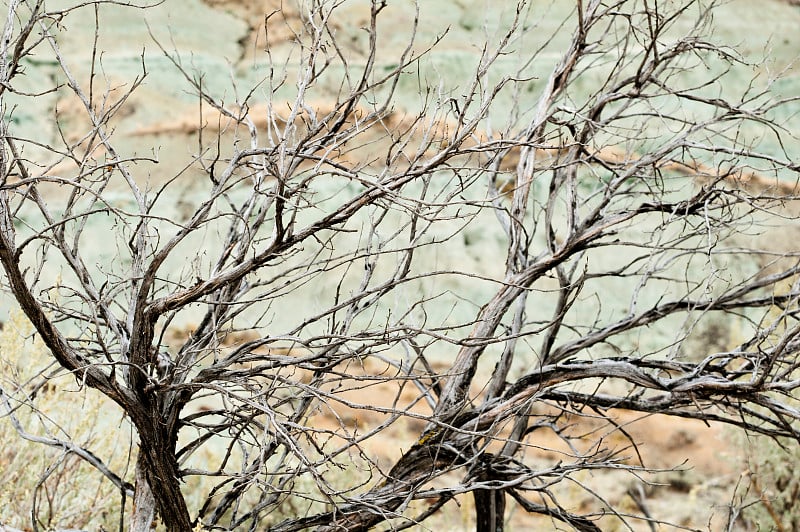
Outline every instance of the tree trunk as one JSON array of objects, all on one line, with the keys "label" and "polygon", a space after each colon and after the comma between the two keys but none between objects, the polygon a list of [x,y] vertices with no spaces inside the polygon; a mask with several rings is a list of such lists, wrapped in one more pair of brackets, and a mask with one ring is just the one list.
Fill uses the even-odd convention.
[{"label": "tree trunk", "polygon": [[137,461],[137,482],[136,493],[139,493],[140,476],[138,470],[143,472],[143,480],[148,484],[160,521],[169,532],[187,532],[192,530],[192,526],[186,503],[180,488],[179,468],[175,456],[175,438],[164,434],[164,429],[156,423],[150,430],[140,431],[139,457]]},{"label": "tree trunk", "polygon": [[133,514],[130,525],[130,532],[150,532],[153,526],[155,510],[155,500],[149,484],[146,479],[145,469],[141,453],[136,464],[134,503]]},{"label": "tree trunk", "polygon": [[475,505],[476,521],[476,532],[502,532],[504,528],[505,500],[505,492],[502,490],[480,489],[473,492]]}]

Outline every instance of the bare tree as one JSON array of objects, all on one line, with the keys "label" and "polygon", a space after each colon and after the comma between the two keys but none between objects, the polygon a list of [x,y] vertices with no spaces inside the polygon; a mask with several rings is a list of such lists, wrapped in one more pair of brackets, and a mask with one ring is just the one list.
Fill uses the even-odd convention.
[{"label": "bare tree", "polygon": [[[135,480],[110,470],[88,449],[69,447],[135,499],[131,530],[148,530],[156,514],[168,530],[262,528],[271,521],[273,530],[365,530],[384,522],[398,530],[423,521],[456,496],[473,493],[478,530],[502,530],[507,503],[581,531],[601,530],[597,520],[610,511],[625,522],[653,518],[616,510],[577,476],[582,471],[622,469],[644,476],[647,464],[636,462],[635,441],[620,449],[610,436],[626,433],[613,414],[619,409],[721,422],[749,432],[798,440],[798,252],[768,245],[758,236],[790,218],[797,168],[782,146],[790,134],[773,121],[793,101],[773,99],[769,85],[756,81],[739,91],[725,80],[745,60],[710,38],[712,1],[576,0],[556,34],[542,37],[540,12],[524,0],[491,19],[469,80],[431,80],[429,52],[439,41],[418,42],[416,24],[401,28],[384,16],[388,2],[372,0],[363,33],[352,38],[340,30],[337,14],[347,2],[308,0],[266,14],[263,31],[290,34],[292,46],[266,48],[260,84],[231,101],[205,87],[209,73],[198,72],[164,42],[158,45],[197,96],[196,153],[178,171],[121,149],[113,131],[148,71],[120,88],[103,79],[98,46],[79,59],[63,56],[59,42],[70,18],[94,13],[100,36],[104,9],[148,8],[109,1],[64,8],[42,0],[9,0],[3,36],[0,93],[3,98],[0,206],[0,255],[7,287],[62,369],[115,402],[128,417],[137,437]],[[66,125],[53,108],[60,139],[51,143],[16,132],[12,114],[52,92],[79,102],[81,120]],[[378,462],[369,444],[397,425],[418,431],[397,461]],[[689,342],[695,330],[735,318],[741,339],[722,349]],[[23,67],[33,55],[56,66],[51,86],[22,90]],[[603,504],[586,512],[571,510],[562,486],[578,485]],[[547,463],[532,457],[546,431],[564,442],[558,459]],[[586,435],[569,429],[580,415],[607,426]],[[418,102],[398,101],[399,85],[418,83]],[[395,391],[386,405],[368,399],[380,386]],[[408,34],[404,50],[384,44],[400,30]],[[205,489],[202,505],[187,505],[188,490]],[[464,256],[464,240],[479,239],[477,257]],[[90,64],[90,76],[73,74],[75,59]],[[320,413],[339,420],[332,426],[319,422]],[[173,330],[192,325],[178,343]]]}]

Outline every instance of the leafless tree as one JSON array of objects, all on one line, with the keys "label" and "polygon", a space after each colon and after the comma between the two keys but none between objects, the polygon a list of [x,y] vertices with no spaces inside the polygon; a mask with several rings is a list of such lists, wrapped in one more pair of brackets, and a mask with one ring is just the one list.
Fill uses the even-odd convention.
[{"label": "leafless tree", "polygon": [[[543,37],[539,4],[522,0],[489,17],[469,79],[436,79],[429,52],[439,44],[385,16],[387,1],[371,0],[363,32],[352,37],[340,29],[338,14],[347,1],[305,0],[266,14],[263,32],[289,31],[291,45],[265,49],[258,87],[236,88],[234,102],[206,88],[207,77],[161,39],[156,44],[197,95],[196,151],[181,170],[121,149],[114,130],[147,74],[147,65],[121,88],[103,79],[99,46],[82,57],[64,57],[59,42],[73,17],[94,15],[101,36],[104,9],[148,9],[125,2],[94,2],[68,8],[43,0],[8,0],[0,60],[0,93],[3,99],[0,206],[0,252],[5,284],[63,370],[120,405],[137,434],[135,480],[110,470],[88,449],[69,447],[135,499],[130,529],[148,530],[156,514],[168,530],[214,529],[365,530],[384,522],[398,530],[422,522],[459,494],[473,494],[478,530],[502,531],[508,503],[580,531],[600,530],[599,519],[609,512],[627,522],[652,518],[615,509],[577,475],[583,471],[618,469],[643,476],[648,468],[636,460],[636,441],[621,447],[610,436],[627,433],[614,416],[619,409],[720,422],[754,433],[798,440],[798,252],[766,242],[774,226],[790,228],[797,168],[783,147],[791,135],[774,120],[793,101],[774,99],[769,83],[728,84],[727,76],[746,63],[736,52],[710,38],[712,1],[575,0],[555,34]],[[51,142],[17,132],[13,116],[53,92],[79,102],[83,131],[67,130],[57,109],[50,110],[61,140]],[[391,465],[377,460],[369,445],[397,426],[416,433]],[[24,91],[21,79],[32,58],[54,64],[53,85]],[[704,326],[736,322],[739,339],[722,346],[690,341]],[[562,486],[580,486],[602,503],[586,512],[571,510]],[[534,456],[546,433],[564,442],[553,461]],[[202,480],[205,501],[195,508],[185,501],[192,478]],[[570,428],[583,415],[606,427],[581,435]],[[418,84],[418,102],[398,101],[401,84]],[[385,45],[399,31],[407,34],[404,50]],[[378,389],[394,391],[388,403],[370,399]],[[73,74],[75,60],[90,65],[90,76]],[[183,338],[172,332],[191,323]]]}]

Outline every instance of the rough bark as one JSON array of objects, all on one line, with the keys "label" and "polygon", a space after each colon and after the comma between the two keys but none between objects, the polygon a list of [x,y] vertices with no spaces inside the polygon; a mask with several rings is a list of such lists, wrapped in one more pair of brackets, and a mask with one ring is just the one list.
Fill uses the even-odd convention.
[{"label": "rough bark", "polygon": [[501,489],[496,490],[486,489],[476,489],[473,494],[475,503],[476,527],[476,532],[503,532],[505,520],[505,492]]},{"label": "rough bark", "polygon": [[152,528],[155,515],[155,500],[145,472],[146,465],[141,454],[136,463],[135,486],[135,490],[132,515],[130,525],[131,532],[150,532]]},{"label": "rough bark", "polygon": [[[180,532],[192,530],[191,519],[181,489],[178,466],[175,457],[175,446],[162,445],[159,435],[144,433],[140,432],[139,459],[137,463],[137,476],[139,470],[143,471],[145,480],[148,485],[157,510],[157,514],[162,525],[170,532]],[[146,486],[141,490],[148,490]]]}]

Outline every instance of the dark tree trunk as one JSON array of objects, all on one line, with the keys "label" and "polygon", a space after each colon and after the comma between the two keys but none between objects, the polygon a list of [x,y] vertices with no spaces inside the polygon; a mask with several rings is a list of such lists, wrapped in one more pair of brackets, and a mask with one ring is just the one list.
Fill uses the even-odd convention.
[{"label": "dark tree trunk", "polygon": [[502,490],[480,489],[473,492],[476,516],[476,532],[502,532],[504,528],[505,500],[505,492]]},{"label": "dark tree trunk", "polygon": [[[150,487],[160,521],[169,532],[188,532],[193,529],[187,506],[181,490],[179,469],[175,454],[177,435],[174,424],[156,414],[145,419],[139,419],[135,422],[139,436],[139,455],[137,465]],[[155,412],[159,412],[159,408],[154,407]]]},{"label": "dark tree trunk", "polygon": [[160,520],[169,532],[192,531],[192,526],[185,500],[182,494],[180,487],[177,462],[174,457],[174,449],[170,450],[158,449],[144,442],[140,442],[139,459],[147,481],[150,486]]}]

